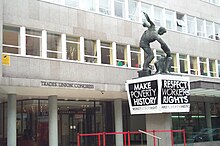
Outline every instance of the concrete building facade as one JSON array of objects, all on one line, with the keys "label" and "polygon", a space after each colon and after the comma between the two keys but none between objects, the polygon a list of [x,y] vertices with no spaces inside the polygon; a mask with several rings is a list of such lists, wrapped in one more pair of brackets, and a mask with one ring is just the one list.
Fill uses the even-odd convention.
[{"label": "concrete building facade", "polygon": [[[75,146],[77,141],[77,133],[88,133],[120,131],[136,131],[140,129],[148,130],[167,129],[185,129],[188,143],[196,145],[219,145],[220,135],[220,59],[220,19],[219,15],[220,1],[202,0],[174,0],[93,0],[89,1],[83,0],[1,0],[0,5],[0,49],[2,62],[0,66],[0,145],[14,146],[18,145],[57,146]],[[178,113],[143,115],[130,115],[125,88],[125,81],[137,77],[137,71],[141,69],[146,56],[139,46],[139,40],[145,29],[142,25],[143,17],[142,11],[147,12],[157,27],[162,26],[167,27],[167,32],[162,38],[171,49],[173,61],[170,70],[174,74],[190,77],[191,87],[191,108],[189,113]],[[158,43],[154,41],[151,45],[155,55],[153,63],[162,52]],[[109,138],[109,145],[122,146],[122,137]],[[131,145],[138,145],[141,141],[141,137],[132,137]],[[182,144],[181,136],[174,135],[174,144]],[[85,140],[83,144],[91,144],[91,140]],[[151,142],[145,138],[145,142]],[[200,133],[206,136],[201,137]],[[167,140],[167,144],[171,143]]]}]

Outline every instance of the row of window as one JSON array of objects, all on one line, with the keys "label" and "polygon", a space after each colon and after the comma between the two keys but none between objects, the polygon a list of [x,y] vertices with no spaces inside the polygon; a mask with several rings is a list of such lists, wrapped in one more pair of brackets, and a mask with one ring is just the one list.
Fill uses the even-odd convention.
[{"label": "row of window", "polygon": [[[166,27],[168,29],[185,33],[206,38],[217,40],[220,40],[220,24],[213,22],[209,20],[206,20],[185,14],[178,12],[159,7],[142,2],[138,0],[89,0],[91,1],[83,0],[42,0],[49,2],[67,6],[95,12],[100,13],[105,15],[109,15],[118,17],[133,21],[140,22],[145,21],[142,12],[143,11],[149,14],[152,19],[157,27],[162,26]],[[214,0],[210,3],[217,3]]]},{"label": "row of window", "polygon": [[[104,64],[116,66],[122,66],[132,68],[140,68],[144,61],[147,56],[139,47],[121,44],[114,42],[105,42],[101,40],[90,40],[83,37],[77,37],[71,36],[64,34],[56,34],[49,32],[45,30],[39,31],[30,29],[23,27],[3,26],[3,53],[8,53],[41,57],[44,58],[53,58],[57,59],[77,61],[82,62],[87,62],[99,64]],[[219,77],[220,73],[220,60],[213,59],[193,56],[187,55],[185,54],[173,53],[172,56],[173,59],[170,71],[177,73],[182,73],[196,75],[201,75],[213,77]],[[163,55],[163,52],[154,49],[154,55],[156,56],[152,64],[157,60],[158,60],[158,56]]]},{"label": "row of window", "polygon": [[201,0],[215,5],[220,6],[220,0]]}]

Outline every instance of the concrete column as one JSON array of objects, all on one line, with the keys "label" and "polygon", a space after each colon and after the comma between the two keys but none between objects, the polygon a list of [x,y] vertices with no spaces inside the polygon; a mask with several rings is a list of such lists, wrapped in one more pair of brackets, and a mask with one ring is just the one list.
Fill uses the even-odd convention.
[{"label": "concrete column", "polygon": [[[205,103],[205,108],[206,118],[207,128],[212,128],[211,117],[211,110],[210,103],[206,102]],[[210,133],[209,138],[212,142],[213,138]]]},{"label": "concrete column", "polygon": [[53,95],[54,96],[49,96],[48,100],[49,108],[49,146],[58,146],[58,122],[57,107],[57,96]]},{"label": "concrete column", "polygon": [[[121,132],[123,131],[123,127],[122,114],[122,101],[121,99],[117,99],[114,101],[114,105],[115,121],[115,132]],[[123,135],[116,135],[116,146],[123,146]]]},{"label": "concrete column", "polygon": [[8,97],[7,112],[7,121],[8,119],[7,126],[7,146],[14,146],[18,145],[16,143],[16,95],[14,94],[9,94]]},{"label": "concrete column", "polygon": [[[146,129],[149,130],[171,130],[172,128],[172,123],[171,114],[154,114],[150,115],[146,115]],[[159,142],[161,144],[166,146],[170,146],[171,144],[171,140],[170,133],[166,132],[167,133],[163,132],[158,133],[160,132],[156,133],[155,134],[155,135],[162,138]],[[148,145],[152,145],[153,146],[154,144],[154,139],[152,137],[148,136],[147,137]],[[157,140],[156,143],[157,145]]]}]

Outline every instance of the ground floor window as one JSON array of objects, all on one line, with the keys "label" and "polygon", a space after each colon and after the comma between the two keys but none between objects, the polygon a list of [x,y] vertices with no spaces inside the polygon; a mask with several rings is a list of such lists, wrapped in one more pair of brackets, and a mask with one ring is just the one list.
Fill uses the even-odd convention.
[{"label": "ground floor window", "polygon": [[[58,140],[59,146],[77,146],[77,133],[87,133],[106,132],[110,132],[114,131],[114,102],[110,101],[100,102],[102,101],[82,101],[76,100],[72,101],[62,100],[58,100]],[[49,146],[49,117],[48,100],[36,99],[31,99],[27,100],[17,101],[17,119],[16,123],[17,131],[17,146]],[[7,146],[7,103],[0,103],[0,146]],[[84,145],[88,145],[92,140],[94,143],[94,139],[82,139],[81,141]]]},{"label": "ground floor window", "polygon": [[[189,113],[176,113],[172,114],[172,118],[173,128],[174,130],[179,129],[185,129],[186,131],[186,137],[187,143],[203,142],[220,140],[220,105],[219,103],[215,103],[195,102],[191,102],[190,111]],[[174,133],[174,139],[175,143],[183,143],[183,139],[182,135],[178,135],[177,133]],[[209,112],[211,113],[206,113]]]}]

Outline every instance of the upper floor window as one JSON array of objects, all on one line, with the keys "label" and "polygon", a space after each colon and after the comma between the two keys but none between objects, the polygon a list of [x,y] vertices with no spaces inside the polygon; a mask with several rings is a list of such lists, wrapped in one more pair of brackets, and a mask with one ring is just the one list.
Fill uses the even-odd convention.
[{"label": "upper floor window", "polygon": [[220,40],[220,24],[216,23],[215,26],[215,38],[216,40]]},{"label": "upper floor window", "polygon": [[79,6],[79,0],[65,0],[65,5],[78,8]]},{"label": "upper floor window", "polygon": [[96,11],[96,4],[97,6],[96,0],[80,0],[79,3],[80,1],[79,6],[80,8],[85,10],[92,11]]},{"label": "upper floor window", "polygon": [[51,33],[48,33],[47,36],[47,57],[50,58],[55,58],[60,59],[62,58],[61,43],[61,39],[60,35]]},{"label": "upper floor window", "polygon": [[162,14],[163,9],[158,7],[154,7],[154,22],[156,26],[157,27],[164,26],[163,23],[163,12]]},{"label": "upper floor window", "polygon": [[67,36],[66,39],[66,43],[67,55],[67,59],[70,60],[75,60],[79,61],[80,59],[80,43],[79,38],[75,37],[73,37]]},{"label": "upper floor window", "polygon": [[194,36],[195,32],[195,22],[194,17],[190,16],[187,16],[187,24],[188,32],[189,34],[193,34]]},{"label": "upper floor window", "polygon": [[[146,13],[150,16],[152,16],[151,11],[151,5],[145,3],[141,3],[141,11]],[[145,17],[144,16],[144,18],[145,18]]]},{"label": "upper floor window", "polygon": [[190,56],[190,74],[197,75],[198,75],[198,68],[197,61],[197,57]]},{"label": "upper floor window", "polygon": [[178,70],[177,63],[177,59],[176,54],[171,53],[173,54],[171,54],[172,59],[171,66],[169,70],[171,72],[176,72],[177,74]]},{"label": "upper floor window", "polygon": [[185,15],[184,14],[177,12],[176,15],[176,19],[177,23],[176,21],[177,29],[177,31],[184,32],[186,31],[186,25],[184,24],[186,24],[185,20],[186,22]]},{"label": "upper floor window", "polygon": [[101,42],[101,63],[104,64],[113,64],[113,51],[111,43],[105,42]]},{"label": "upper floor window", "polygon": [[124,0],[114,0],[114,6],[115,12],[115,16],[119,17],[124,18],[125,12],[125,4]]},{"label": "upper floor window", "polygon": [[199,58],[200,63],[199,61],[200,65],[200,71],[201,75],[203,75],[207,76],[207,65],[206,58]]},{"label": "upper floor window", "polygon": [[138,21],[139,12],[138,1],[136,0],[128,0],[128,6],[129,16],[128,16],[130,20],[137,21]]},{"label": "upper floor window", "polygon": [[84,49],[85,52],[84,55],[85,53],[84,57],[86,58],[84,58],[86,62],[95,63],[97,63],[97,51],[96,44],[94,40],[89,40],[85,39],[84,44],[85,46],[84,47],[85,51]]},{"label": "upper floor window", "polygon": [[184,73],[188,74],[188,62],[187,55],[179,55],[180,71],[180,73]]},{"label": "upper floor window", "polygon": [[20,52],[20,44],[19,42],[20,38],[19,40],[20,34],[20,29],[19,27],[3,26],[3,52],[8,53],[19,54]]},{"label": "upper floor window", "polygon": [[174,11],[166,10],[165,12],[166,18],[165,16],[166,20],[166,27],[167,29],[171,29],[174,30],[175,28],[175,22],[174,21],[175,15]]},{"label": "upper floor window", "polygon": [[99,0],[99,12],[105,14],[106,15],[110,15],[111,13],[111,0]]},{"label": "upper floor window", "polygon": [[214,34],[213,30],[213,26],[212,22],[208,21],[206,21],[206,34],[208,38],[214,39],[213,32]]},{"label": "upper floor window", "polygon": [[116,45],[116,57],[117,65],[120,66],[127,66],[127,47],[123,45]]},{"label": "upper floor window", "polygon": [[211,60],[210,58],[209,62],[209,66],[210,76],[212,77],[216,77],[217,76],[217,72],[216,67],[215,60]]},{"label": "upper floor window", "polygon": [[204,37],[205,36],[204,25],[204,20],[197,18],[197,36],[200,36]]},{"label": "upper floor window", "polygon": [[40,31],[33,30],[29,29],[26,29],[26,55],[39,56],[43,55],[42,54],[42,36],[41,38],[42,32]]},{"label": "upper floor window", "polygon": [[131,67],[140,68],[141,68],[141,52],[140,48],[136,47],[132,47],[131,45],[130,49],[131,57]]}]

